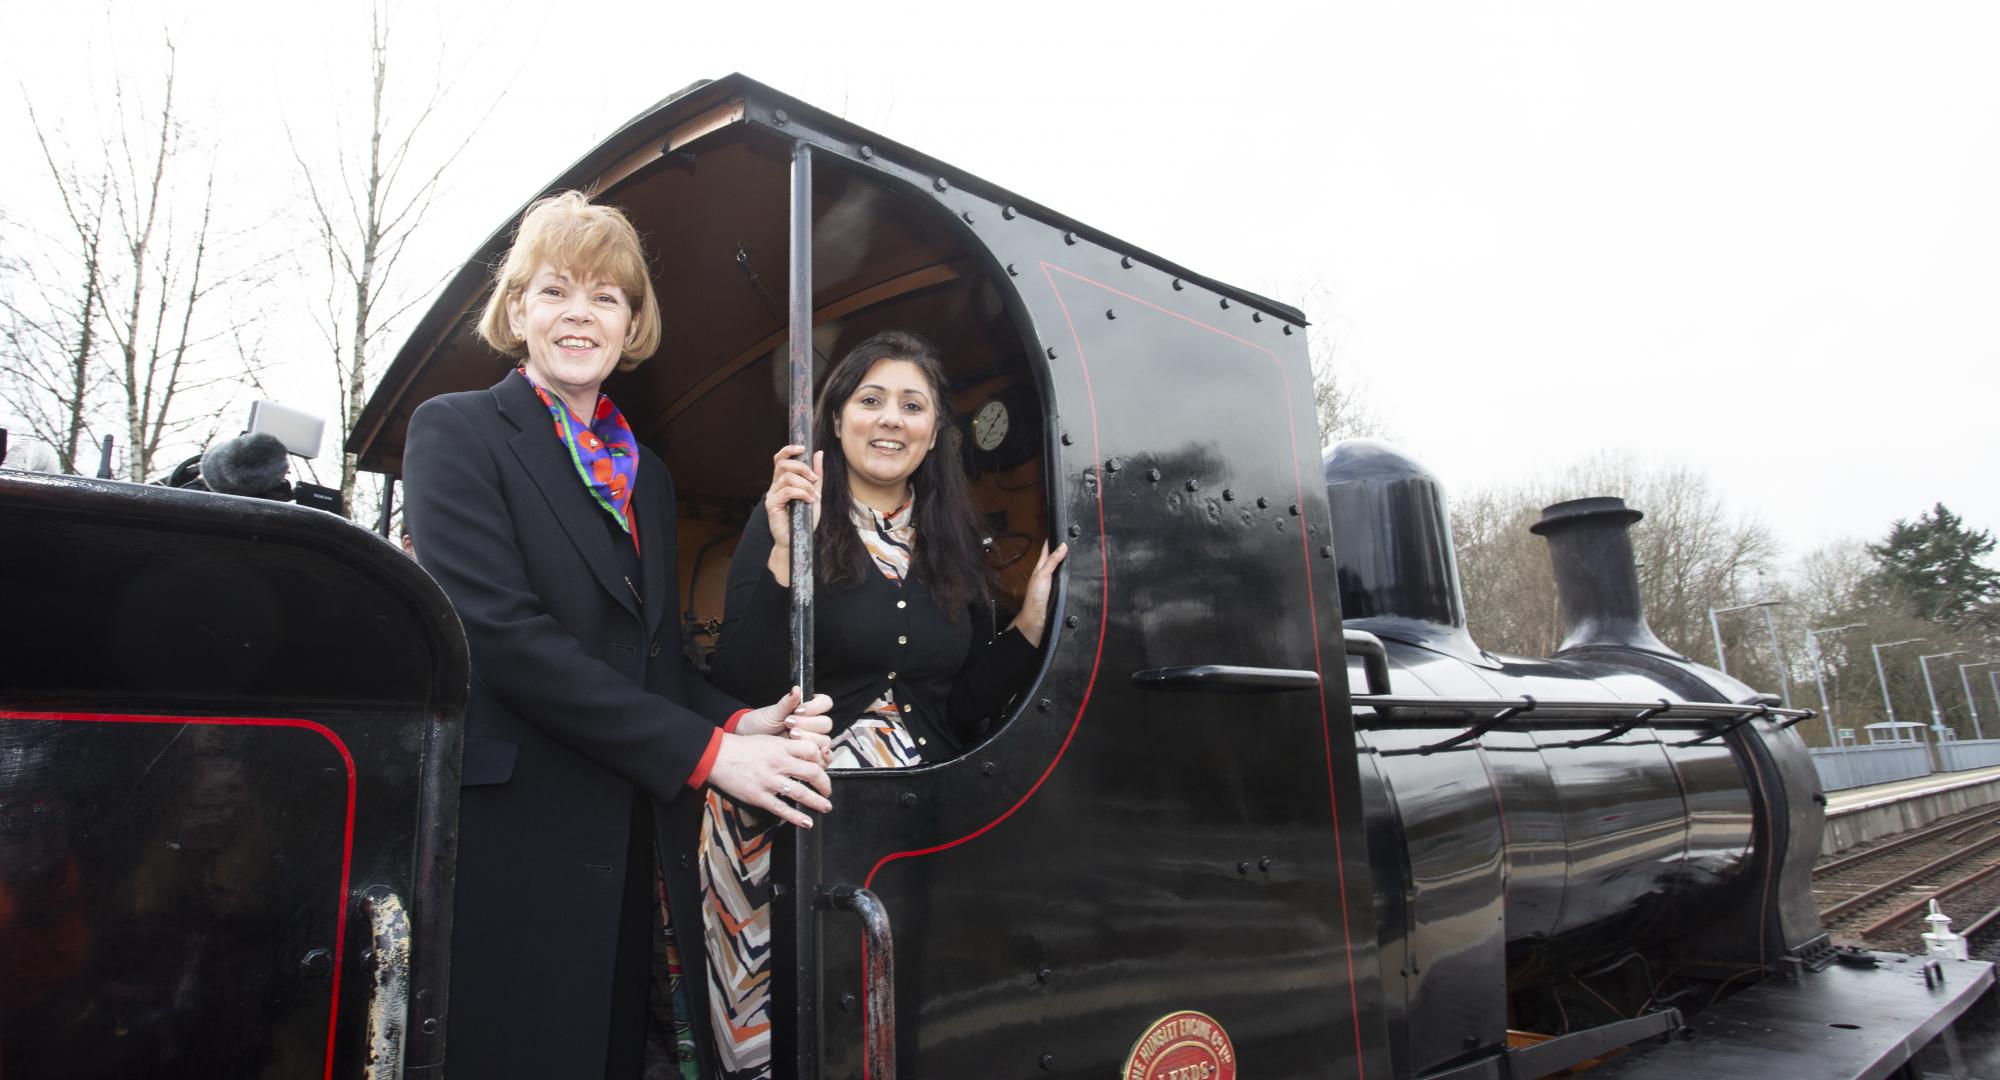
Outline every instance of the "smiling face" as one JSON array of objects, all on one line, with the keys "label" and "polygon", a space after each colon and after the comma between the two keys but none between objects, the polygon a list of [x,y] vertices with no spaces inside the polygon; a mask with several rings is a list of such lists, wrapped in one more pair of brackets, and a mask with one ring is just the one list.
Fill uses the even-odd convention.
[{"label": "smiling face", "polygon": [[848,470],[849,490],[854,499],[886,512],[895,508],[907,496],[909,479],[936,444],[938,407],[930,384],[919,366],[904,360],[887,359],[875,362],[841,408],[834,426]]},{"label": "smiling face", "polygon": [[617,366],[628,340],[633,312],[623,289],[605,280],[585,281],[545,264],[538,268],[522,290],[506,303],[510,330],[525,343],[527,372],[537,383],[561,397],[580,418],[589,422],[601,384]]}]

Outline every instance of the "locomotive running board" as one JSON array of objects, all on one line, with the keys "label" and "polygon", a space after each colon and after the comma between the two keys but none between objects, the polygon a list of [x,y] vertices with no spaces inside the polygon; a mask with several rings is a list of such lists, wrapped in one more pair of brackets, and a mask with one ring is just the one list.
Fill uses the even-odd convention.
[{"label": "locomotive running board", "polygon": [[1671,1008],[1508,1049],[1501,1055],[1488,1057],[1424,1074],[1418,1080],[1539,1080],[1625,1049],[1648,1039],[1669,1037],[1684,1026],[1681,1011]]},{"label": "locomotive running board", "polygon": [[1508,1080],[1537,1080],[1634,1045],[1646,1039],[1669,1035],[1683,1027],[1682,1015],[1677,1008],[1614,1022],[1561,1036],[1531,1045],[1509,1049],[1506,1056]]},{"label": "locomotive running board", "polygon": [[1589,1071],[1592,1080],[1682,1080],[1691,1076],[1753,1076],[1763,1080],[1880,1080],[1897,1075],[1927,1045],[1950,1028],[1995,983],[1993,964],[1976,961],[1939,960],[1884,954],[1879,967],[1858,967],[1839,964],[1796,980],[1768,979],[1697,1015],[1681,1039],[1619,1057]]}]

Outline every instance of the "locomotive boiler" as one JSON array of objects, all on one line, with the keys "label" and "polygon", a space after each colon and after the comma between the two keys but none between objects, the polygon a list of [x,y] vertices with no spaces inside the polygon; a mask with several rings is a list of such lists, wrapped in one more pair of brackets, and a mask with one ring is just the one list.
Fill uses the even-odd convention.
[{"label": "locomotive boiler", "polygon": [[[1601,1076],[1757,1068],[1778,1076],[1886,1076],[1906,1067],[1992,984],[1988,965],[1885,962],[1828,948],[1808,887],[1824,803],[1789,710],[1664,645],[1645,627],[1626,530],[1640,512],[1611,497],[1557,504],[1543,515],[1569,636],[1548,660],[1492,655],[1467,633],[1441,485],[1404,453],[1366,441],[1320,450],[1300,311],[1202,275],[738,75],[690,87],[641,114],[535,195],[575,187],[625,209],[648,240],[668,335],[660,355],[605,387],[677,480],[682,644],[697,661],[715,647],[728,555],[788,429],[787,385],[855,341],[889,326],[920,330],[942,348],[1002,591],[1019,588],[1042,540],[1069,543],[1039,668],[987,742],[915,769],[838,775],[832,812],[774,856],[778,1075],[802,1077],[1371,1077],[1527,1080],[1590,1063]],[[0,834],[0,910],[0,949],[70,926],[92,947],[35,953],[34,991],[0,1029],[9,1078],[68,1061],[67,1075],[450,1075],[449,909],[465,645],[436,586],[385,544],[314,510],[111,483],[0,474],[0,575],[38,616],[35,643],[0,656],[0,802],[44,808]],[[508,367],[470,333],[511,218],[451,278],[386,373],[349,444],[365,468],[396,477],[409,414],[432,395],[491,385]],[[203,1021],[232,1025],[227,1045],[201,1038]]]},{"label": "locomotive boiler", "polygon": [[[1726,982],[1760,976],[1779,964],[1820,965],[1832,958],[1809,887],[1825,803],[1802,745],[1787,729],[1805,714],[1778,715],[1763,695],[1676,652],[1653,635],[1644,618],[1628,529],[1642,515],[1614,497],[1580,499],[1549,506],[1533,529],[1548,539],[1566,635],[1555,658],[1499,656],[1479,648],[1467,631],[1442,487],[1422,466],[1386,444],[1356,440],[1333,445],[1324,461],[1349,654],[1362,653],[1367,692],[1353,697],[1365,787],[1373,794],[1368,823],[1395,1075],[1428,1075],[1464,1060],[1468,1049],[1504,1044],[1507,1031],[1598,1031],[1600,1040],[1668,1033]],[[1560,1041],[1515,1048],[1516,1057],[1554,1057]]]}]

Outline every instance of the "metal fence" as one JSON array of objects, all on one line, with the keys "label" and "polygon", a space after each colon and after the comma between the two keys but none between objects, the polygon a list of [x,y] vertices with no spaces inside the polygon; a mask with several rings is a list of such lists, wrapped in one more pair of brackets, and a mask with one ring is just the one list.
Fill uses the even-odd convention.
[{"label": "metal fence", "polygon": [[[1907,743],[1894,745],[1859,746],[1837,749],[1815,748],[1810,751],[1824,791],[1832,791],[1921,777],[1934,772],[1929,745]],[[1969,746],[1991,746],[1995,755],[2000,755],[2000,740],[1958,744]],[[1979,767],[1975,765],[1947,766],[1954,769]],[[1996,756],[1991,764],[2000,764],[2000,756]]]},{"label": "metal fence", "polygon": [[1994,740],[1953,740],[1938,744],[1938,751],[1943,771],[1954,772],[1996,766],[2000,766],[2000,739]]}]

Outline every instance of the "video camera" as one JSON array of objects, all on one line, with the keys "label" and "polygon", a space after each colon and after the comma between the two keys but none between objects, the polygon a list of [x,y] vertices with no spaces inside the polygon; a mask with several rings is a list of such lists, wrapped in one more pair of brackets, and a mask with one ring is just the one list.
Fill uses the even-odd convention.
[{"label": "video camera", "polygon": [[220,441],[178,465],[163,482],[167,486],[291,502],[337,514],[343,514],[339,490],[312,483],[288,480],[288,456],[314,459],[320,451],[324,424],[320,417],[270,401],[256,401],[252,406],[248,426],[242,435]]}]

